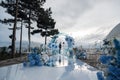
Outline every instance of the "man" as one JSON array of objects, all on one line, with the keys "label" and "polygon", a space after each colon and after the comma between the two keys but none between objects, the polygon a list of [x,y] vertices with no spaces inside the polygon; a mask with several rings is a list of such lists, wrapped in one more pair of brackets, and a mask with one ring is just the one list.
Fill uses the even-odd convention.
[{"label": "man", "polygon": [[61,41],[59,44],[59,55],[61,52]]},{"label": "man", "polygon": [[[61,54],[61,49],[62,45],[61,47],[61,41],[59,44],[59,54]],[[59,63],[61,63],[61,57],[59,55]]]}]

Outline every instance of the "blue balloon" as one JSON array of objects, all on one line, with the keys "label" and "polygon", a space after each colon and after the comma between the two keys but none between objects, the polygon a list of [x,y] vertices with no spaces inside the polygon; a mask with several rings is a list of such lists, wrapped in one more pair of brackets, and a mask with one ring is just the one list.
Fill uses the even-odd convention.
[{"label": "blue balloon", "polygon": [[97,72],[97,76],[98,80],[104,80],[104,78],[102,72]]},{"label": "blue balloon", "polygon": [[[32,54],[28,54],[29,67],[30,66],[40,66],[42,62],[40,59],[41,56],[39,54],[35,53],[30,53]],[[22,64],[25,65],[25,63]]]},{"label": "blue balloon", "polygon": [[57,49],[58,48],[56,44],[54,43],[52,43],[51,46],[52,49]]},{"label": "blue balloon", "polygon": [[103,64],[107,64],[109,61],[113,59],[112,56],[101,55],[99,59]]},{"label": "blue balloon", "polygon": [[30,66],[34,66],[35,64],[35,60],[31,60],[30,62]]},{"label": "blue balloon", "polygon": [[68,37],[66,37],[65,40],[68,41]]},{"label": "blue balloon", "polygon": [[114,44],[116,49],[120,49],[120,42],[116,39],[112,40],[114,41]]}]

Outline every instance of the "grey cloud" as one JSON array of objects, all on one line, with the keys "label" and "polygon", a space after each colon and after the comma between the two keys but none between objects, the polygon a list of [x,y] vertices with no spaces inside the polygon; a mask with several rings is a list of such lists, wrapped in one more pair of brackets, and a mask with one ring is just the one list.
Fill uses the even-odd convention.
[{"label": "grey cloud", "polygon": [[85,36],[81,38],[81,41],[85,42],[84,41],[87,43],[93,43],[97,41],[101,41],[106,38],[106,37],[110,31],[114,28],[114,26],[110,27],[112,26],[103,26],[99,27],[93,32],[88,35]]},{"label": "grey cloud", "polygon": [[[87,11],[91,11],[95,7],[96,7],[96,5],[102,3],[103,4],[103,3],[107,3],[108,2],[108,0],[64,0],[64,1],[63,0],[60,0],[60,3],[62,3],[62,1],[65,3],[59,5],[59,6],[56,5],[56,6],[53,6],[53,7],[51,6],[53,11],[53,16],[55,19],[57,23],[56,26],[58,28],[61,30],[64,29],[63,31],[63,33],[65,29],[68,29],[72,27],[74,28],[75,26],[74,26],[77,23],[77,21],[79,21],[78,19],[81,19],[81,16],[83,16],[84,13],[87,14]],[[91,15],[91,16],[93,16],[93,17],[91,17],[92,19],[96,21],[97,18],[97,21],[99,21],[98,18],[100,18],[99,15]],[[86,24],[87,26],[86,26],[86,28],[88,28],[88,25],[87,25],[89,23],[89,24],[93,24],[94,25],[93,23],[89,23],[89,22],[87,23],[86,20],[82,22],[86,22]],[[115,3],[116,5],[117,1],[119,1],[119,0],[114,0],[114,2],[113,3]],[[101,25],[99,24],[100,22],[98,23],[98,22],[95,22],[95,26],[96,24]],[[56,2],[57,1],[58,3],[57,4],[59,4],[59,1],[57,0],[52,2]],[[113,0],[110,0],[110,1],[113,1]],[[109,3],[112,3],[112,2],[109,2]],[[51,3],[51,4],[54,4],[54,3]],[[107,18],[106,16],[105,18]],[[90,20],[89,18],[88,20]],[[79,25],[77,27],[78,28]],[[85,27],[85,25],[83,27]],[[104,8],[103,11],[104,11]],[[110,14],[113,15],[113,14]],[[62,5],[60,6],[60,5]],[[104,6],[106,6],[104,5]],[[99,10],[98,11],[99,12]],[[88,14],[88,15],[90,15]],[[101,18],[102,19],[102,17]],[[83,28],[81,27],[81,28]],[[65,2],[64,2],[65,1]],[[95,16],[95,17],[94,16]],[[108,16],[109,17],[109,16]],[[106,20],[106,19],[105,19]],[[79,23],[79,22],[78,22]],[[94,27],[94,26],[93,26]]]},{"label": "grey cloud", "polygon": [[92,6],[92,4],[91,6],[87,0],[67,0],[67,2],[63,5],[61,7],[59,11],[55,12],[56,13],[58,14],[56,15],[63,16],[68,16],[72,18],[76,18],[77,17],[81,14],[85,12],[84,11]]},{"label": "grey cloud", "polygon": [[97,33],[88,35],[84,38],[83,37],[84,40],[93,41],[101,40],[105,37],[103,36],[104,34],[103,33],[99,34],[95,34]]},{"label": "grey cloud", "polygon": [[[51,6],[52,7],[53,15],[54,19],[55,17],[56,23],[57,21],[56,27],[62,28],[66,28],[66,29],[71,27],[75,24],[77,19],[89,9],[92,8],[93,5],[89,2],[92,0],[56,0],[52,1],[48,1],[48,6]],[[54,5],[55,4],[57,5]]]},{"label": "grey cloud", "polygon": [[[53,17],[56,20],[57,23],[56,23],[56,28],[58,28],[61,32],[67,32],[67,31],[70,31],[71,28],[71,31],[73,31],[73,28],[75,30],[76,29],[76,32],[77,30],[86,30],[86,29],[97,28],[98,27],[98,30],[95,31],[94,34],[93,33],[90,33],[91,34],[84,37],[84,39],[91,41],[90,40],[97,40],[99,37],[100,39],[104,38],[104,36],[106,35],[106,33],[108,33],[108,31],[110,31],[114,27],[113,24],[111,25],[111,23],[110,22],[116,23],[115,21],[112,20],[117,20],[117,22],[120,20],[119,12],[120,13],[119,8],[120,6],[118,5],[120,3],[120,0],[47,0],[47,2],[46,5],[45,5],[46,7],[52,7],[53,14],[52,15]],[[108,5],[107,7],[111,7],[107,9],[110,9],[109,13],[108,11],[105,11],[105,14],[103,13],[101,16],[103,17],[100,18],[100,15],[102,11],[104,11],[104,7],[106,7],[106,3],[111,5]],[[10,34],[3,34],[4,33],[4,31],[7,31],[4,29],[4,31],[1,32],[1,27],[0,27],[0,37],[2,36],[3,37],[3,35],[5,36],[6,35],[6,38],[4,38],[4,41],[5,39],[9,39],[7,37]],[[24,34],[23,34],[23,38],[24,40],[27,40],[27,29],[24,29],[24,31],[23,32]],[[0,15],[0,18],[3,18],[3,17],[8,17],[9,15],[6,14],[3,15],[3,13],[1,13],[1,12],[3,12],[4,10],[0,8],[0,14],[2,14],[2,15]],[[36,40],[39,40],[39,37],[40,39],[45,39],[40,37],[39,35],[36,35],[33,38],[36,38]],[[100,11],[101,10],[101,6],[98,6],[99,4],[105,3],[104,5],[104,7],[102,7],[103,9],[102,11]],[[19,31],[17,31],[17,36],[19,41]],[[114,8],[112,8],[113,6],[116,6]],[[103,25],[103,27],[100,26],[99,25]],[[108,21],[106,25],[106,21]],[[98,7],[100,7],[100,10],[99,9]],[[114,17],[115,19],[111,18]],[[98,6],[97,9],[96,6]],[[114,12],[111,11],[114,10]],[[108,15],[107,18],[106,15]],[[108,22],[110,25],[108,25]],[[110,29],[107,29],[107,28],[110,28]],[[106,26],[108,25],[109,27]],[[95,8],[95,10],[93,10]],[[106,8],[105,10],[107,10]],[[109,14],[111,14],[110,16]],[[103,14],[104,16],[102,16]],[[11,33],[10,31],[9,33]],[[112,7],[111,4],[112,4]],[[85,17],[84,14],[85,14]],[[83,25],[80,25],[83,24]]]}]

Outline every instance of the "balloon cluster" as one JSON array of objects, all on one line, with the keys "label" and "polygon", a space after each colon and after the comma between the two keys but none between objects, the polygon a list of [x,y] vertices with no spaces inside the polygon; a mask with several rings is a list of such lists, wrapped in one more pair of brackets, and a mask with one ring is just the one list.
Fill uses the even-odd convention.
[{"label": "balloon cluster", "polygon": [[[63,55],[61,56],[66,56],[67,58],[68,61],[69,59],[69,62],[73,62],[74,60],[72,59],[76,59],[74,57],[73,45],[74,47],[74,41],[73,37],[70,36],[62,33],[61,33],[59,34],[58,34],[52,37],[51,41],[49,42],[48,46],[51,50],[52,55],[60,54],[61,55],[59,56]],[[59,58],[60,63],[61,61],[62,60],[64,59],[60,59],[62,58],[60,57]],[[54,61],[49,61],[52,62],[54,63]]]},{"label": "balloon cluster", "polygon": [[68,45],[68,47],[71,47],[69,48],[73,47],[74,43],[74,39],[72,37],[68,36],[67,35],[65,39]]},{"label": "balloon cluster", "polygon": [[106,79],[104,80],[120,80],[120,41],[116,39],[113,40],[114,44],[114,48],[112,52],[114,53],[107,55],[105,55],[101,56],[99,60],[104,64],[106,64],[107,68],[106,70],[107,74]]},{"label": "balloon cluster", "polygon": [[103,62],[101,63],[106,64],[110,62],[113,58],[112,56],[101,55],[100,59],[99,57],[100,62]]},{"label": "balloon cluster", "polygon": [[[65,54],[66,53],[69,52],[72,57],[73,55],[73,50],[72,49],[74,44],[74,40],[73,37],[70,36],[62,33],[61,33],[59,34],[58,34],[52,37],[52,38],[49,44],[48,43],[48,47],[52,50],[52,54],[56,54],[59,53],[59,48],[61,47],[59,47],[62,42],[61,41],[62,40],[63,40],[63,46],[65,44],[64,41],[66,42],[67,46],[63,48],[65,49],[63,50]],[[61,38],[62,38],[63,39],[61,39]],[[59,41],[60,40],[60,43]]]},{"label": "balloon cluster", "polygon": [[51,43],[49,44],[49,48],[50,48],[54,50],[55,50],[59,47],[55,44],[57,43]]},{"label": "balloon cluster", "polygon": [[[68,49],[67,49],[69,53],[69,58],[73,59],[74,57],[74,53],[72,49],[74,44],[74,39],[70,36],[66,36],[65,38],[65,42],[66,41],[68,45]],[[71,61],[70,60],[70,62],[71,62]]]},{"label": "balloon cluster", "polygon": [[[109,66],[107,71],[112,74],[114,74],[114,76],[109,75],[107,76],[107,80],[120,80],[120,68],[116,67],[112,65]],[[113,78],[116,76],[117,79]]]},{"label": "balloon cluster", "polygon": [[101,72],[97,72],[97,74],[98,80],[104,80],[103,73]]},{"label": "balloon cluster", "polygon": [[38,53],[37,55],[36,49],[35,47],[32,51],[34,52],[28,54],[27,59],[28,57],[28,62],[24,62],[23,64],[25,67],[28,66],[42,66],[43,64],[43,62],[41,57]]},{"label": "balloon cluster", "polygon": [[65,36],[65,41],[67,42],[68,48],[72,48],[74,44],[74,40],[71,36],[65,35],[61,33],[61,34],[56,35],[53,37],[52,38],[49,44],[48,45],[49,48],[53,49],[53,50],[58,48],[57,40],[56,39],[60,36],[62,35]]},{"label": "balloon cluster", "polygon": [[119,41],[116,39],[114,39],[114,44],[116,49],[120,50],[120,41]]}]

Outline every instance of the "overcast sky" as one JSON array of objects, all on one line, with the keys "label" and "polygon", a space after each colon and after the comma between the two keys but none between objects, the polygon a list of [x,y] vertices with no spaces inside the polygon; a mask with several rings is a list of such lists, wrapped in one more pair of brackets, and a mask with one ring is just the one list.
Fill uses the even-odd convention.
[{"label": "overcast sky", "polygon": [[[93,43],[96,41],[103,40],[108,33],[119,23],[120,23],[120,0],[45,0],[47,1],[44,6],[45,6],[45,8],[51,7],[52,9],[53,14],[52,15],[56,22],[56,29],[57,27],[60,31],[60,32],[69,34],[73,36],[76,40],[78,42],[84,42]],[[0,38],[2,35],[2,39],[1,37],[0,41],[5,41],[9,40],[8,35],[8,34],[12,32],[10,30],[9,33],[5,33],[5,32],[7,28],[3,28],[3,26],[4,25],[0,24]],[[31,36],[33,37],[32,40],[33,41],[41,42],[42,39],[42,41],[45,40],[38,35],[34,35],[36,36]],[[26,40],[27,40],[27,31],[28,30],[24,29],[24,34],[23,39]],[[5,16],[2,11],[4,10],[0,9],[0,17],[1,18]],[[20,31],[16,32],[19,33],[19,32]]]}]

